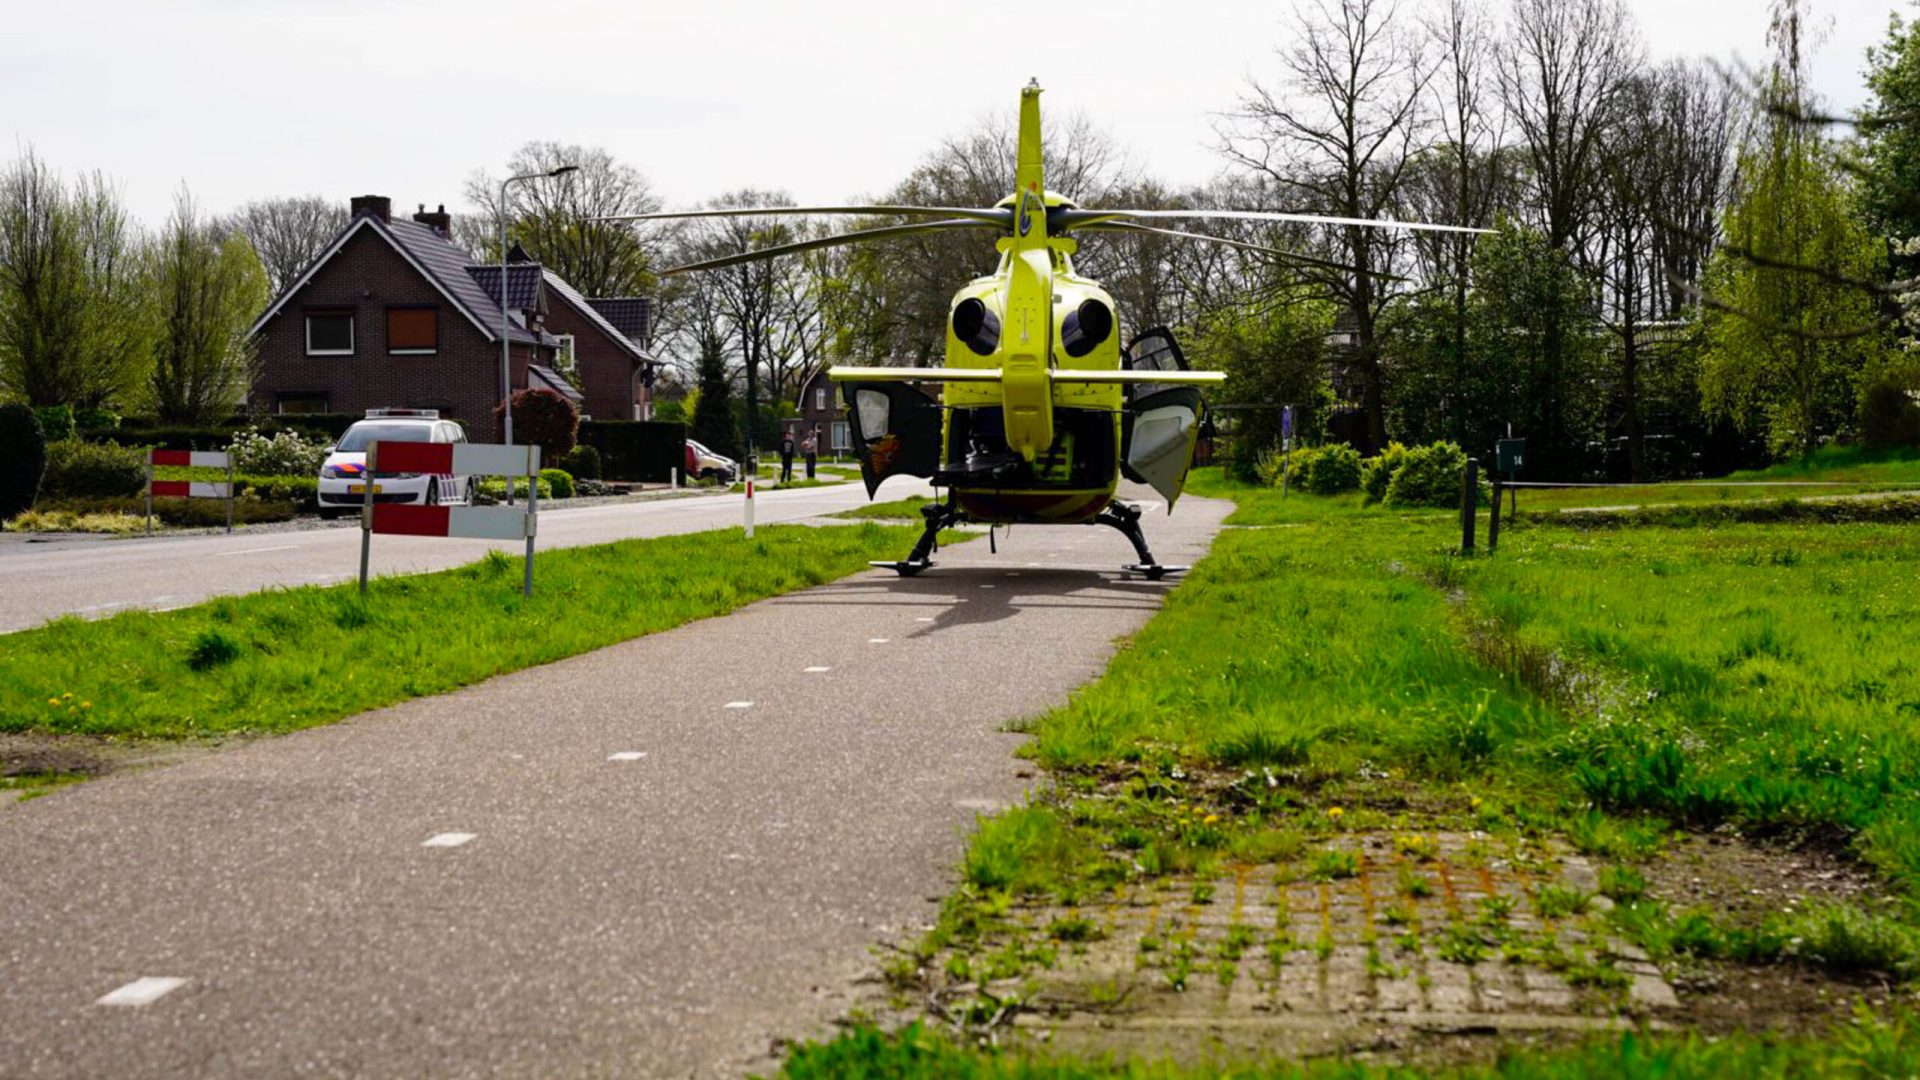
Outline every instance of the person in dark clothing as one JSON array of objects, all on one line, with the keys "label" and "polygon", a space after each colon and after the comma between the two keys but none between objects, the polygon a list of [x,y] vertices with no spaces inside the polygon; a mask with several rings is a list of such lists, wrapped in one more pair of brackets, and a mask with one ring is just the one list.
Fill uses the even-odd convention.
[{"label": "person in dark clothing", "polygon": [[793,473],[793,467],[796,445],[790,428],[783,438],[780,446],[781,470],[780,483],[785,484],[791,482]]},{"label": "person in dark clothing", "polygon": [[818,449],[819,431],[817,426],[809,433],[803,442],[802,447],[805,463],[805,475],[808,480],[815,480]]}]

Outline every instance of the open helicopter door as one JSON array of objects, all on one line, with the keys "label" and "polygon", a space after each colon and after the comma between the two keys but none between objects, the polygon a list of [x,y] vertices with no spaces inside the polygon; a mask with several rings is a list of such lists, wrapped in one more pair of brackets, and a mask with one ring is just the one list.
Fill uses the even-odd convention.
[{"label": "open helicopter door", "polygon": [[[1169,513],[1182,492],[1205,412],[1204,400],[1196,387],[1145,383],[1129,384],[1122,425],[1122,472],[1131,480],[1147,484],[1166,499]],[[1155,327],[1136,336],[1123,353],[1123,367],[1133,371],[1186,371],[1189,367],[1170,330]]]},{"label": "open helicopter door", "polygon": [[842,385],[850,416],[850,435],[870,499],[887,477],[904,474],[932,479],[940,462],[941,406],[910,384],[886,382],[850,382]]}]

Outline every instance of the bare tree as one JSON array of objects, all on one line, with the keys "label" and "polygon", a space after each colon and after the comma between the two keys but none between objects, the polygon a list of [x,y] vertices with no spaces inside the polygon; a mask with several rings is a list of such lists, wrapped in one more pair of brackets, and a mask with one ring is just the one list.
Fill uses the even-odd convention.
[{"label": "bare tree", "polygon": [[247,337],[251,322],[271,298],[262,264],[244,238],[204,219],[191,195],[183,190],[177,197],[174,212],[150,253],[149,290],[157,315],[151,390],[158,416],[172,423],[205,423],[224,417],[244,400],[253,372],[255,344]]},{"label": "bare tree", "polygon": [[[1585,241],[1601,196],[1604,144],[1617,122],[1623,95],[1640,65],[1640,49],[1624,0],[1513,0],[1511,35],[1502,51],[1498,71],[1504,106],[1520,134],[1530,167],[1525,202],[1550,247],[1573,256]],[[1568,468],[1579,454],[1569,421],[1568,335],[1579,331],[1557,317],[1543,327],[1535,383],[1529,390],[1538,402],[1545,430],[1533,433],[1540,447],[1536,455],[1549,470]]]},{"label": "bare tree", "polygon": [[313,263],[350,220],[346,206],[318,195],[257,200],[246,204],[225,220],[225,227],[244,236],[251,245],[266,274],[272,296],[279,296]]},{"label": "bare tree", "polygon": [[[1379,218],[1397,202],[1408,168],[1429,128],[1424,92],[1432,71],[1422,57],[1418,38],[1396,21],[1396,6],[1389,0],[1317,0],[1294,9],[1295,44],[1279,52],[1281,79],[1277,89],[1254,81],[1223,132],[1223,151],[1233,162],[1269,177],[1278,191],[1299,201],[1295,208],[1355,218]],[[1349,312],[1355,336],[1350,361],[1361,387],[1369,443],[1385,445],[1385,394],[1376,323],[1391,294],[1388,274],[1404,242],[1397,235],[1357,225],[1327,230],[1328,249],[1351,270],[1309,272]]]},{"label": "bare tree", "polygon": [[[646,213],[661,207],[646,177],[602,148],[546,142],[530,142],[521,147],[507,163],[510,175],[538,175],[506,189],[509,242],[517,239],[537,260],[589,297],[643,295],[654,287],[654,256],[643,233],[624,223],[594,220],[606,216]],[[482,212],[455,220],[459,239],[479,258],[497,260],[500,179],[481,171],[468,179],[465,196]],[[554,178],[543,175],[567,164],[577,170]]]}]

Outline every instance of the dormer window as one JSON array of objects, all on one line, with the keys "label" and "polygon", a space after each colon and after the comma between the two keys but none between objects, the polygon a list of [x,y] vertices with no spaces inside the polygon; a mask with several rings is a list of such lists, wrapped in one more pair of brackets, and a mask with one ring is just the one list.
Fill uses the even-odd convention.
[{"label": "dormer window", "polygon": [[352,311],[310,311],[306,313],[306,354],[312,356],[352,355],[354,351],[354,320]]}]

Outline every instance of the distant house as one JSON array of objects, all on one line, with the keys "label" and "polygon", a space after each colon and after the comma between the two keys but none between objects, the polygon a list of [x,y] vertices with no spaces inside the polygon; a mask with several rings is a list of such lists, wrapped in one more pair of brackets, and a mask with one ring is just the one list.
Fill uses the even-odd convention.
[{"label": "distant house", "polygon": [[[500,437],[493,413],[501,398],[502,268],[476,263],[450,239],[450,214],[422,209],[409,220],[395,220],[387,197],[353,198],[351,221],[305,272],[265,310],[252,328],[260,360],[249,398],[253,410],[273,413],[358,412],[377,407],[430,407],[465,424],[474,439]],[[645,299],[587,300],[551,271],[530,260],[516,245],[509,253],[504,318],[512,389],[547,387],[569,397],[584,414],[599,419],[634,419],[646,415],[652,358],[646,350],[649,308]],[[601,303],[620,314],[618,322],[601,311]]]},{"label": "distant house", "polygon": [[803,440],[808,431],[818,431],[820,436],[819,451],[822,455],[850,453],[851,445],[845,410],[838,387],[830,381],[824,368],[815,373],[804,383],[797,403],[799,414],[797,418],[785,421],[786,432],[794,437],[797,443]]}]

